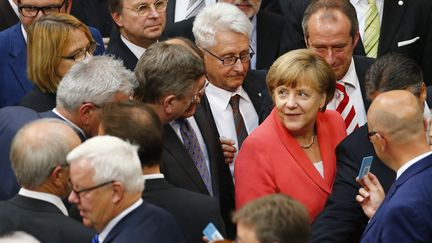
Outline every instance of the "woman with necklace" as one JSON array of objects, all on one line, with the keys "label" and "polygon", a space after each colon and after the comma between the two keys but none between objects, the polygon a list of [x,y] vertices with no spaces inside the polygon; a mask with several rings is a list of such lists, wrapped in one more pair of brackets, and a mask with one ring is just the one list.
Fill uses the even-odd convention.
[{"label": "woman with necklace", "polygon": [[299,201],[307,208],[312,222],[323,208],[327,198],[331,191],[335,177],[336,167],[335,147],[346,135],[344,121],[338,112],[326,110],[326,105],[333,98],[336,80],[332,70],[324,60],[309,50],[303,49],[290,52],[277,59],[270,69],[267,78],[268,86],[274,102],[275,107],[269,116],[244,142],[235,163],[235,181],[236,201],[237,209],[250,200],[272,193],[284,193]]}]

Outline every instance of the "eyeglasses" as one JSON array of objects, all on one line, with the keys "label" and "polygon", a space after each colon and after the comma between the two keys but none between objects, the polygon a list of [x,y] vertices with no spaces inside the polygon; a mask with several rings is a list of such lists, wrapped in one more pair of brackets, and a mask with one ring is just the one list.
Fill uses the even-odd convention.
[{"label": "eyeglasses", "polygon": [[95,52],[97,45],[95,42],[90,42],[88,46],[86,48],[79,50],[76,52],[68,56],[60,56],[64,59],[72,60],[76,62],[84,60],[86,58],[87,54],[91,55]]},{"label": "eyeglasses", "polygon": [[203,48],[205,51],[214,57],[221,61],[224,66],[234,66],[238,59],[239,60],[243,63],[246,63],[250,61],[255,54],[254,50],[250,47],[251,52],[247,53],[243,53],[238,56],[233,56],[225,58],[221,58],[216,55],[205,48]]},{"label": "eyeglasses", "polygon": [[77,191],[77,190],[72,189],[72,193],[73,192],[79,197],[81,197],[81,193],[83,193],[91,191],[105,186],[111,184],[115,182],[116,181],[107,181],[109,182],[102,183],[98,185],[91,187],[83,189]]},{"label": "eyeglasses", "polygon": [[201,89],[199,90],[198,91],[192,98],[192,103],[197,102],[199,101],[200,97],[204,94],[205,90],[205,89],[209,84],[209,83],[206,79],[205,83]]},{"label": "eyeglasses", "polygon": [[59,5],[51,5],[40,7],[29,5],[22,5],[18,6],[19,12],[25,17],[34,17],[38,15],[39,11],[43,11],[41,12],[45,15],[59,13],[61,8],[63,7],[66,1],[67,0],[65,0]]},{"label": "eyeglasses", "polygon": [[378,133],[379,132],[372,131],[370,132],[368,132],[367,135],[368,140],[370,141],[370,138]]},{"label": "eyeglasses", "polygon": [[159,0],[152,4],[146,4],[148,3],[141,4],[134,8],[122,7],[125,9],[131,10],[135,12],[140,16],[147,16],[151,11],[151,6],[153,5],[155,10],[160,13],[166,10],[168,1],[166,0]]}]

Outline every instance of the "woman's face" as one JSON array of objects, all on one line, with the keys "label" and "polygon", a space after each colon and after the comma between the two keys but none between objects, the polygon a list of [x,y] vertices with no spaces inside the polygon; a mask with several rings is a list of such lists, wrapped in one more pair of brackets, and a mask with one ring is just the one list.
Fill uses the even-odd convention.
[{"label": "woman's face", "polygon": [[[90,42],[90,41],[85,34],[81,29],[74,29],[70,34],[67,42],[66,47],[61,55],[61,56],[65,57],[72,56],[82,50],[87,48]],[[75,61],[70,59],[61,58],[60,62],[57,67],[57,73],[62,77],[69,71],[73,64],[75,64]]]},{"label": "woman's face", "polygon": [[321,108],[323,108],[325,104],[326,94],[321,94],[315,89],[308,85],[299,84],[297,87],[293,88],[292,87],[280,86],[275,89],[273,95],[278,114],[281,121],[285,127],[287,129],[295,136],[305,135],[312,131],[316,120],[317,114]]}]

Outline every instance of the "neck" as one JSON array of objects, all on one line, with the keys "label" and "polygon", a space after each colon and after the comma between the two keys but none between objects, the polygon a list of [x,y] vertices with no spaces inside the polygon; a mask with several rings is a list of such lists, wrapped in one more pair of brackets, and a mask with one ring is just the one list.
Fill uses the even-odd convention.
[{"label": "neck", "polygon": [[407,145],[402,145],[392,149],[393,150],[391,154],[392,154],[391,158],[389,158],[389,162],[388,166],[393,170],[396,172],[404,165],[411,160],[423,154],[431,151],[431,150],[429,146],[426,142],[424,143],[418,144],[417,146]]},{"label": "neck", "polygon": [[159,165],[154,165],[156,166],[150,166],[152,167],[146,166],[144,166],[142,170],[143,174],[143,175],[158,174],[160,173],[160,169]]},{"label": "neck", "polygon": [[157,39],[150,39],[152,40],[146,39],[139,39],[133,38],[127,34],[123,28],[119,30],[122,36],[132,43],[136,45],[146,49],[152,44],[157,42]]}]

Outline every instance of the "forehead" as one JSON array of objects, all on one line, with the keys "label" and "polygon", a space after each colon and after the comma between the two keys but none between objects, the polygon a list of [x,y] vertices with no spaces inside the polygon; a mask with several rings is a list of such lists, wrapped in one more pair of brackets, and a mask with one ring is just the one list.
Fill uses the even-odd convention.
[{"label": "forehead", "polygon": [[131,5],[133,6],[141,4],[149,4],[154,3],[159,0],[123,0],[123,5]]},{"label": "forehead", "polygon": [[348,17],[338,10],[331,9],[329,10],[320,10],[313,14],[308,22],[308,28],[310,37],[313,33],[311,32],[325,33],[329,30],[339,30],[338,33],[342,33],[348,36],[350,35],[351,24]]},{"label": "forehead", "polygon": [[[20,0],[22,1],[17,1],[22,5],[29,5],[38,6],[55,5],[59,5],[63,3],[63,0]],[[65,0],[67,1],[69,0]]]},{"label": "forehead", "polygon": [[216,43],[216,44],[213,49],[226,50],[234,50],[238,52],[241,52],[249,48],[249,40],[248,36],[244,35],[244,34],[231,31],[216,31],[215,39]]}]

